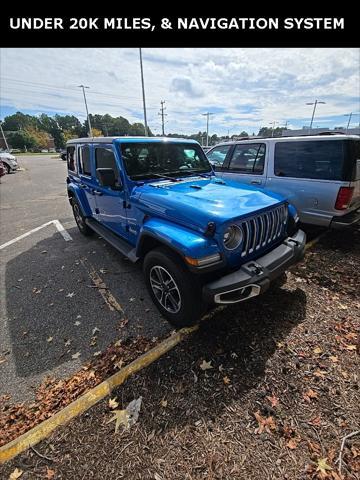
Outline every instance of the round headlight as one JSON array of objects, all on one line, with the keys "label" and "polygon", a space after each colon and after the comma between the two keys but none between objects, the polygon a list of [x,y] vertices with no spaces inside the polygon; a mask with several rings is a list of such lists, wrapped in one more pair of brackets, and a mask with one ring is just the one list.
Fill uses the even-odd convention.
[{"label": "round headlight", "polygon": [[243,235],[242,231],[240,227],[236,225],[230,225],[225,231],[223,237],[223,241],[225,248],[229,250],[233,250],[237,248],[241,243],[243,239]]}]

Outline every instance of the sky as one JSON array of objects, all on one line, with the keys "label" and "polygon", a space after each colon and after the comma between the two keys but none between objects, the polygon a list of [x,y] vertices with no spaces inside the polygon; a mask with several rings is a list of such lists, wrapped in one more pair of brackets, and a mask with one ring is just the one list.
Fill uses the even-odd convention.
[{"label": "sky", "polygon": [[[305,104],[316,99],[327,103],[318,105],[313,127],[333,127],[346,126],[349,112],[353,112],[351,126],[359,125],[360,99],[360,49],[244,49],[196,49],[153,49],[143,48],[143,59],[148,125],[155,134],[161,133],[160,101],[165,99],[166,113],[165,133],[192,134],[206,129],[206,118],[202,113],[211,112],[209,134],[235,135],[244,130],[256,134],[261,126],[283,126],[287,124],[288,128],[301,128],[310,123],[313,106]],[[140,70],[138,49],[0,49],[0,119],[17,111],[32,114],[74,114],[84,121],[85,111],[82,93],[77,85],[83,84],[90,87],[86,91],[90,113],[109,114],[126,118],[131,122],[143,121],[143,113]]]}]

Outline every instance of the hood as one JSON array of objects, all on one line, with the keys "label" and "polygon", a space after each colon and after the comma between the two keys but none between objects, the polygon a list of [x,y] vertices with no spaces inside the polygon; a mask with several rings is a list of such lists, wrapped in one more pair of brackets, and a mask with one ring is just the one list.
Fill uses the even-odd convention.
[{"label": "hood", "polygon": [[16,157],[11,154],[7,152],[0,152],[0,159],[5,160],[3,159],[11,160],[15,161],[16,159]]},{"label": "hood", "polygon": [[202,229],[206,228],[208,222],[213,222],[217,225],[246,216],[263,209],[277,205],[284,200],[281,196],[258,189],[253,187],[228,180],[224,181],[218,178],[214,177],[208,179],[196,177],[183,179],[179,182],[163,181],[155,181],[135,188],[140,208],[153,213],[156,212],[160,215],[190,226],[196,226]]}]

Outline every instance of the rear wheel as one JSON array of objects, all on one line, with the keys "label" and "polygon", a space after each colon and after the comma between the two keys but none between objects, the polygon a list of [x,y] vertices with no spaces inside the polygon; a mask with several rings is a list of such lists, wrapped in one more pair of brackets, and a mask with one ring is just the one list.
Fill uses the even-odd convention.
[{"label": "rear wheel", "polygon": [[202,298],[201,284],[196,277],[187,270],[185,266],[177,255],[162,246],[149,252],[144,259],[144,273],[146,285],[150,295],[154,303],[165,318],[172,324],[177,327],[182,327],[192,325],[198,321],[205,310]]},{"label": "rear wheel", "polygon": [[8,175],[9,174],[11,173],[11,169],[9,165],[8,164],[4,164]]},{"label": "rear wheel", "polygon": [[73,198],[71,201],[71,203],[75,220],[79,230],[83,235],[88,236],[92,235],[94,233],[92,229],[86,224],[85,219],[81,210],[81,208],[78,202]]}]

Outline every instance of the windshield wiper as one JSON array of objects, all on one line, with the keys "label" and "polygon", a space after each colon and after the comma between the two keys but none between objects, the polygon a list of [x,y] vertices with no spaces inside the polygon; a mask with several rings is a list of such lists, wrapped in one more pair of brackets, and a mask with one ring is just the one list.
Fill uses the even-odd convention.
[{"label": "windshield wiper", "polygon": [[153,174],[150,175],[153,176],[161,178],[167,179],[173,182],[177,182],[180,181],[176,178],[165,175],[153,173]]}]

